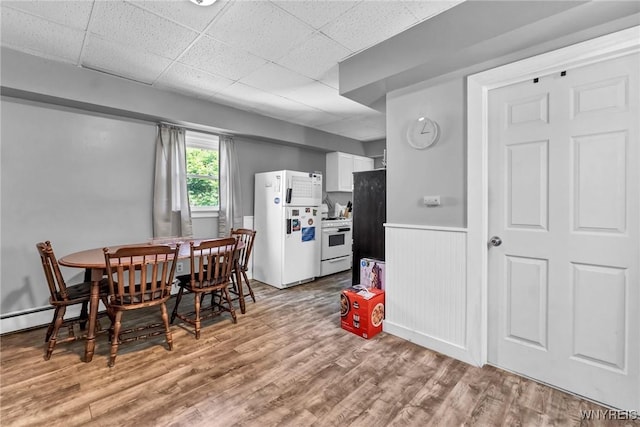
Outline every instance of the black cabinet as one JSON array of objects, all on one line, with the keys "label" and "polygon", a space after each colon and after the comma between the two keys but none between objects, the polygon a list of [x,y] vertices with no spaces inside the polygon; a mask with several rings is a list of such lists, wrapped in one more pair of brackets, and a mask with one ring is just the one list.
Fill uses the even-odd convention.
[{"label": "black cabinet", "polygon": [[369,171],[353,172],[353,223],[352,227],[353,245],[353,270],[352,284],[360,284],[360,258],[366,258],[385,259],[385,233],[383,225],[386,221],[386,169],[379,169]]}]

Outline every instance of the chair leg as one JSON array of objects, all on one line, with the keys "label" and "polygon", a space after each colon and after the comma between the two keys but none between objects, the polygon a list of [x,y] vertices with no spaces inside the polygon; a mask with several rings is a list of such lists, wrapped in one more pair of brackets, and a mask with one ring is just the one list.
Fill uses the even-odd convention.
[{"label": "chair leg", "polygon": [[51,322],[49,325],[45,338],[45,342],[46,344],[49,340],[51,336],[55,326],[56,321],[60,307],[56,306],[55,308],[53,317]]},{"label": "chair leg", "polygon": [[233,320],[233,323],[237,323],[237,319],[235,311],[232,304],[228,288],[224,286],[223,290],[224,296],[227,302],[229,309],[231,315]]},{"label": "chair leg", "polygon": [[[111,340],[111,335],[113,331],[114,317],[114,315],[109,308],[108,299],[106,296],[103,296],[100,298],[106,309],[106,313],[109,318],[110,322],[109,331],[109,340]],[[100,328],[100,326],[98,322],[96,322],[96,328]]]},{"label": "chair leg", "polygon": [[236,293],[238,293],[238,289],[235,278],[235,271],[233,271],[230,277],[231,277],[233,291]]},{"label": "chair leg", "polygon": [[173,323],[177,314],[178,310],[179,302],[180,304],[183,294],[184,288],[180,287],[179,291],[176,297],[176,300],[174,308],[171,316],[170,323]]},{"label": "chair leg", "polygon": [[244,278],[244,280],[248,289],[253,302],[255,303],[255,297],[251,286],[247,275],[245,271],[243,269],[242,271],[242,275]]},{"label": "chair leg", "polygon": [[86,329],[86,325],[88,321],[88,301],[86,301],[82,303],[81,311],[79,320],[80,330],[83,331]]},{"label": "chair leg", "polygon": [[203,294],[197,294],[194,296],[195,312],[195,319],[194,323],[195,329],[195,338],[198,339],[200,338],[201,321],[200,316],[201,298]]},{"label": "chair leg", "polygon": [[121,321],[123,313],[122,311],[117,311],[115,314],[115,319],[113,331],[113,335],[111,341],[110,358],[108,364],[109,368],[114,366],[119,344],[119,337],[121,326]]},{"label": "chair leg", "polygon": [[166,338],[169,350],[172,350],[173,348],[172,334],[170,329],[169,322],[168,312],[167,311],[166,304],[163,302],[161,305],[162,318],[165,328],[165,330]]},{"label": "chair leg", "polygon": [[64,316],[66,311],[66,306],[56,307],[56,313],[55,322],[52,333],[48,341],[47,351],[45,356],[45,360],[49,360],[55,347],[59,330],[63,323]]}]

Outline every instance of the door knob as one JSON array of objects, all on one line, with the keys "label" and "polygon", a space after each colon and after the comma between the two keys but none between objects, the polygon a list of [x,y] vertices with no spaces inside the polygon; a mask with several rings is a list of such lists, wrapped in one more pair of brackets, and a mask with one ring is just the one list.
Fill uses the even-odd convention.
[{"label": "door knob", "polygon": [[496,247],[501,245],[502,243],[502,241],[500,237],[498,236],[494,236],[490,238],[490,245]]}]

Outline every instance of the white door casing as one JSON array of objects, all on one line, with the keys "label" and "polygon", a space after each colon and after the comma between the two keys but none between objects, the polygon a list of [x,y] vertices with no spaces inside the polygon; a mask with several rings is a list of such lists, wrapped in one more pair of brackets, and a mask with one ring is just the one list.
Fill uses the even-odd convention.
[{"label": "white door casing", "polygon": [[489,93],[489,233],[500,235],[503,243],[489,250],[489,363],[502,367],[619,408],[634,409],[639,392],[639,347],[640,321],[637,308],[629,304],[638,300],[639,228],[638,142],[639,54],[634,54],[550,75],[494,90]]},{"label": "white door casing", "polygon": [[[635,146],[630,152],[628,134],[621,143],[618,123],[611,123],[610,132],[597,130],[597,122],[587,121],[585,133],[578,132],[570,142],[571,151],[565,152],[563,161],[583,166],[564,173],[572,179],[559,188],[554,185],[554,153],[544,137],[532,133],[528,142],[508,149],[513,161],[538,159],[536,172],[515,174],[513,187],[545,187],[545,173],[549,183],[546,188],[550,201],[558,191],[573,195],[564,203],[573,210],[566,212],[565,227],[574,238],[569,248],[578,261],[571,262],[568,273],[570,285],[561,296],[579,308],[567,314],[557,307],[553,295],[559,291],[552,287],[541,285],[546,277],[552,278],[558,268],[543,255],[535,254],[519,256],[511,252],[502,274],[525,277],[536,303],[527,305],[522,293],[511,296],[511,312],[516,314],[510,331],[513,341],[527,348],[528,353],[544,352],[543,348],[553,346],[555,329],[540,322],[546,316],[560,315],[570,320],[573,338],[563,346],[571,353],[570,363],[583,369],[593,369],[627,377],[610,397],[605,391],[592,398],[620,408],[636,410],[640,405],[638,368],[640,332],[637,306],[640,302],[637,271],[639,218],[637,204],[639,190],[637,136],[637,122],[631,132],[636,134]],[[567,69],[567,77],[575,76],[581,66],[638,52],[640,43],[640,29],[636,27],[468,77],[468,225],[468,285],[481,301],[480,308],[469,312],[483,327],[471,332],[471,347],[478,352],[481,361],[487,362],[488,324],[488,217],[489,196],[487,150],[488,144],[488,92],[493,89],[542,75],[539,85],[551,84],[548,76]],[[600,82],[586,81],[575,83],[572,97],[573,105],[581,105],[572,115],[585,117],[595,112],[590,110],[609,102],[608,110],[617,108],[622,83],[637,96],[637,83],[616,81],[622,72]],[[554,209],[547,207],[539,190],[536,197],[513,199],[527,208],[502,216],[521,229],[539,240],[545,229],[555,230]],[[544,112],[543,101],[532,92],[529,100],[513,111],[511,120],[517,122],[532,111]],[[629,258],[635,258],[635,268],[620,267],[626,262],[615,255],[618,237],[635,239]],[[580,394],[581,380],[569,371],[560,373],[567,383],[559,386]],[[612,187],[618,188],[621,179],[625,180],[627,201],[606,189]],[[595,160],[609,167],[610,174],[604,169],[591,172],[591,163]],[[594,252],[586,242],[595,237],[604,237]],[[624,335],[607,336],[606,328],[623,331]],[[555,367],[555,356],[548,356],[547,367]],[[504,237],[502,252],[507,251],[510,240]],[[617,304],[617,309],[605,311],[602,306]],[[616,164],[622,161],[626,169],[622,173]],[[581,197],[594,193],[601,198]],[[523,93],[519,99],[527,101],[527,94]],[[599,259],[588,259],[590,252]],[[627,204],[623,207],[619,204],[622,199]],[[538,322],[522,321],[537,318]],[[631,77],[637,79],[637,69]],[[625,394],[627,385],[631,393]],[[525,172],[516,167],[516,172]],[[568,259],[570,250],[564,256]]]}]

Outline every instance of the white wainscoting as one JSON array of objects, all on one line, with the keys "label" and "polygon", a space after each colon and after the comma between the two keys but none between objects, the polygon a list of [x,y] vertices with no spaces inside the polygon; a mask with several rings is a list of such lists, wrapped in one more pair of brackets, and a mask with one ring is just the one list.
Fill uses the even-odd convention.
[{"label": "white wainscoting", "polygon": [[386,312],[384,324],[384,331],[423,346],[472,364],[477,365],[478,361],[471,355],[467,346],[467,286],[466,273],[467,269],[466,254],[467,236],[466,229],[458,228],[433,227],[399,224],[385,224],[386,254]]}]

